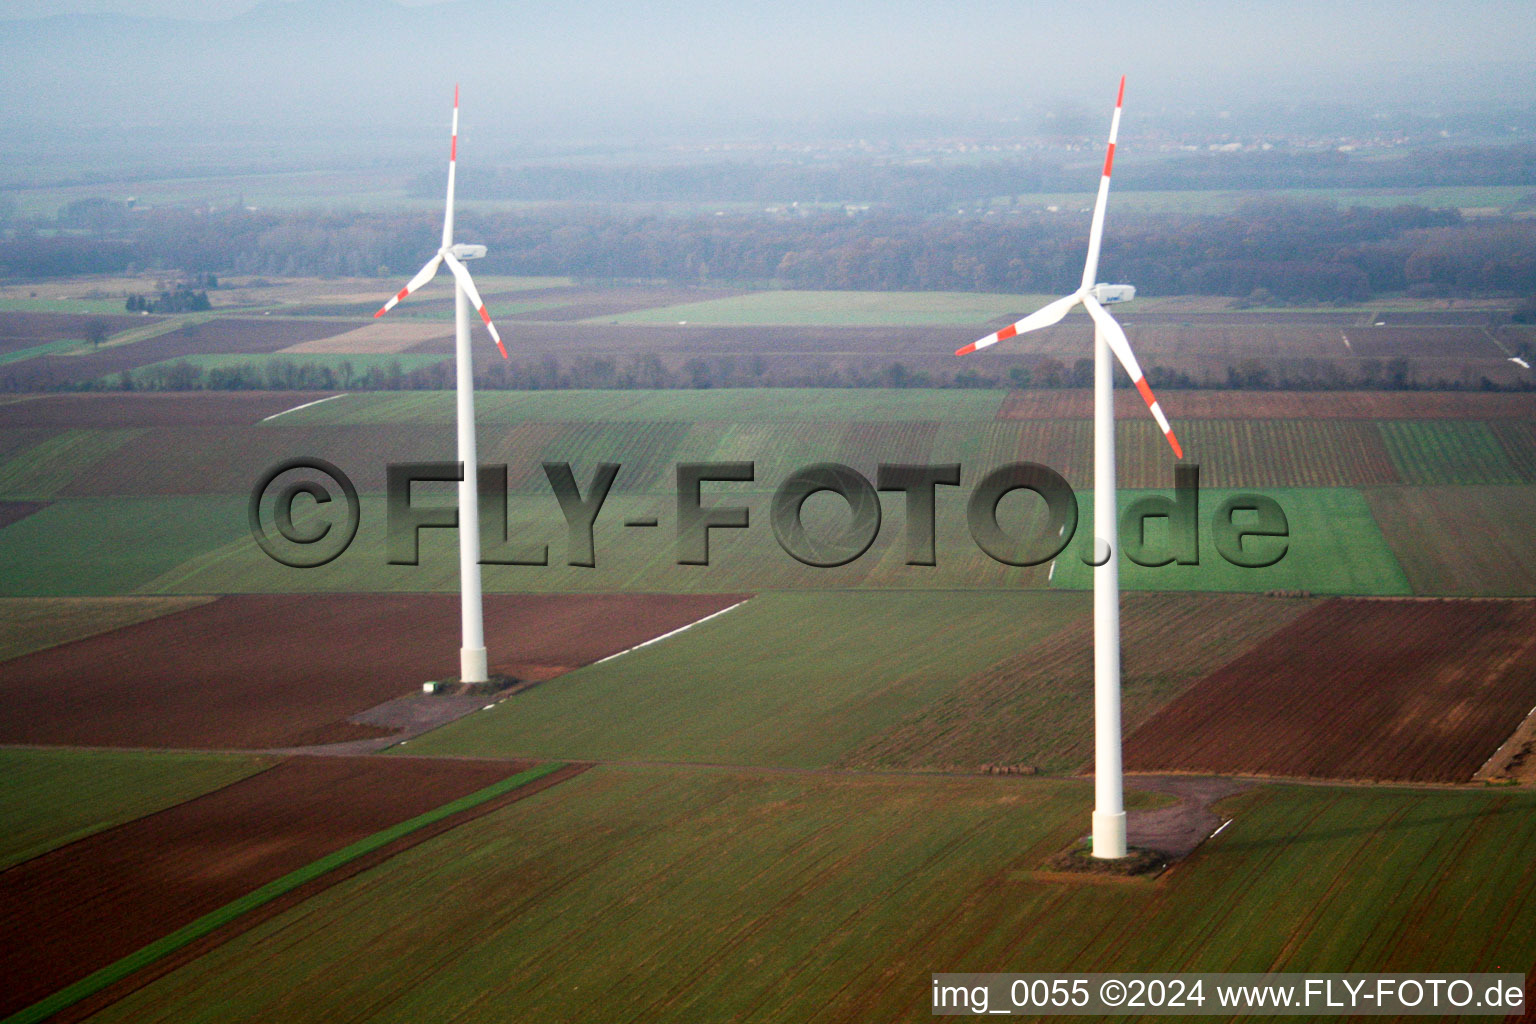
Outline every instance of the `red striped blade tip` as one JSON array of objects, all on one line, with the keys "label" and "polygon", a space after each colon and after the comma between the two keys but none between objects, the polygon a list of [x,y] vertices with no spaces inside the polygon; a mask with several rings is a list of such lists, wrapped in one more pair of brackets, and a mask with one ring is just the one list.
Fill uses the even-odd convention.
[{"label": "red striped blade tip", "polygon": [[1119,85],[1119,90],[1117,96],[1116,107],[1119,108],[1123,105],[1123,99],[1125,87],[1125,76],[1122,74]]},{"label": "red striped blade tip", "polygon": [[1171,430],[1166,435],[1174,451],[1176,458],[1180,459],[1184,458],[1182,448]]},{"label": "red striped blade tip", "polygon": [[978,344],[973,342],[955,351],[955,356],[963,356],[975,352],[978,348]]}]

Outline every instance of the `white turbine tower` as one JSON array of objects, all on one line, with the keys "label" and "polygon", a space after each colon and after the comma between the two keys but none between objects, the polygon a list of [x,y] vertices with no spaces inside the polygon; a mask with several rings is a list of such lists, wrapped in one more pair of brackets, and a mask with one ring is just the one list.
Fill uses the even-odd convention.
[{"label": "white turbine tower", "polygon": [[485,256],[486,246],[453,243],[454,200],[459,97],[457,85],[455,91],[445,213],[440,249],[414,277],[374,315],[380,317],[436,275],[440,265],[446,263],[455,278],[456,374],[458,459],[464,471],[458,487],[462,635],[460,680],[483,683],[488,681],[488,661],[484,638],[479,543],[480,538],[477,487],[477,462],[469,310],[473,304],[505,360],[507,352],[463,261]]},{"label": "white turbine tower", "polygon": [[1183,452],[1144,377],[1122,328],[1106,310],[1103,304],[1132,300],[1135,287],[1096,283],[1108,192],[1126,82],[1122,75],[1110,130],[1107,154],[1092,218],[1086,262],[1078,291],[1054,301],[1020,321],[956,351],[961,356],[1012,337],[1058,323],[1077,303],[1084,305],[1095,325],[1094,594],[1095,701],[1095,810],[1092,817],[1093,855],[1098,858],[1117,858],[1127,856],[1121,752],[1120,651],[1117,515],[1111,351],[1125,368],[1179,459]]}]

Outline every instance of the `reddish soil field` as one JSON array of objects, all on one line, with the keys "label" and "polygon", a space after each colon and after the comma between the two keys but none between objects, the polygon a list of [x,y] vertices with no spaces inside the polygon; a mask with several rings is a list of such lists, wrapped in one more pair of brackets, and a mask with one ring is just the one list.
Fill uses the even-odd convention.
[{"label": "reddish soil field", "polygon": [[120,315],[78,314],[0,311],[0,354],[33,347],[57,340],[85,338],[87,325],[96,321],[104,321],[111,333],[156,323],[163,318]]},{"label": "reddish soil field", "polygon": [[1516,596],[1536,595],[1536,551],[1529,542],[1536,527],[1536,488],[1501,485],[1369,488],[1363,492],[1383,536],[1407,576],[1416,595]]},{"label": "reddish soil field", "polygon": [[1415,358],[1501,358],[1505,355],[1494,343],[1485,327],[1373,327],[1350,328],[1345,331],[1354,354],[1361,357],[1386,359],[1398,357]]},{"label": "reddish soil field", "polygon": [[47,396],[0,404],[0,427],[109,428],[250,424],[287,409],[328,396],[328,392],[163,392],[134,394],[96,393]]},{"label": "reddish soil field", "polygon": [[[1344,343],[1343,328],[1326,325],[1280,325],[1268,322],[1237,324],[1202,317],[1194,323],[1155,323],[1127,314],[1123,324],[1143,365],[1165,363],[1175,357],[1182,356],[1214,361],[1215,368],[1253,358],[1296,357],[1347,359],[1354,354]],[[1075,334],[1061,340],[1074,341],[1091,358],[1091,326],[1080,320]]]},{"label": "reddish soil field", "polygon": [[[1170,390],[1157,394],[1161,405],[1173,420],[1204,419],[1536,419],[1536,394],[1463,392],[1284,392],[1182,391]],[[998,419],[1087,419],[1092,417],[1092,392],[1086,389],[1013,391],[1008,395],[998,413]],[[1147,417],[1145,405],[1138,394],[1128,389],[1116,390],[1116,417],[1124,420]]]},{"label": "reddish soil field", "polygon": [[[1139,310],[1133,306],[1122,309],[1116,315],[1120,320],[1133,324],[1186,325],[1199,324],[1215,324],[1260,327],[1281,324],[1301,326],[1350,325],[1359,324],[1362,314],[1357,312],[1257,311],[1217,309],[1197,312],[1187,311],[1161,312],[1154,310]],[[1479,323],[1486,322],[1486,313],[1477,313]]]},{"label": "reddish soil field", "polygon": [[1136,730],[1125,743],[1125,764],[1129,769],[1447,783],[1466,782],[1523,720],[1536,700],[1536,601],[1402,600],[1333,599],[1316,607],[1255,648],[1199,681]]},{"label": "reddish soil field", "polygon": [[42,502],[14,501],[0,501],[0,529],[20,520],[45,507],[48,503]]},{"label": "reddish soil field", "polygon": [[[203,748],[280,748],[367,738],[387,733],[345,719],[396,697],[418,691],[423,681],[456,677],[458,667],[459,603],[457,595],[352,594],[348,595],[238,595],[0,663],[0,743]],[[737,595],[486,595],[485,628],[494,671],[523,679],[546,679],[687,624],[742,599]]]},{"label": "reddish soil field", "polygon": [[475,791],[528,767],[528,763],[443,759],[323,757],[290,759],[247,779],[166,810],[96,834],[0,872],[0,1016],[10,1014],[263,885],[365,837]]},{"label": "reddish soil field", "polygon": [[150,339],[106,348],[84,356],[43,356],[0,367],[0,386],[13,390],[44,389],[73,381],[90,380],[166,360],[196,354],[269,353],[296,344],[338,334],[357,325],[340,321],[223,318],[188,326]]}]

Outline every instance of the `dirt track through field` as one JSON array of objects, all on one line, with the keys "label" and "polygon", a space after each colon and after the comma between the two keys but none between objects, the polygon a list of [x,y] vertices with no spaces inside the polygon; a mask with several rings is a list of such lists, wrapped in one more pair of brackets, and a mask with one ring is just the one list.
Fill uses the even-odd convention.
[{"label": "dirt track through field", "polygon": [[0,1016],[8,1015],[263,885],[372,834],[478,790],[527,767],[527,763],[396,758],[295,758],[210,794],[89,837],[0,872],[0,905],[7,909],[0,927]]},{"label": "dirt track through field", "polygon": [[1126,769],[1442,783],[1466,782],[1518,726],[1536,701],[1536,600],[1404,600],[1332,599],[1316,607],[1255,648],[1202,679],[1142,725],[1125,742]]},{"label": "dirt track through field", "polygon": [[1127,823],[1128,844],[1135,848],[1155,850],[1173,860],[1179,860],[1193,852],[1222,824],[1222,818],[1211,809],[1212,804],[1247,788],[1247,784],[1236,780],[1213,777],[1148,775],[1131,777],[1126,783],[1129,789],[1159,793],[1174,797],[1177,802],[1166,806],[1129,811]]},{"label": "dirt track through field", "polygon": [[[8,709],[0,721],[0,742],[33,744],[266,749],[363,739],[389,734],[388,730],[346,722],[349,717],[407,693],[418,692],[423,681],[456,677],[458,665],[459,601],[456,595],[347,594],[343,595],[237,595],[0,663],[0,699]],[[547,679],[688,624],[742,599],[740,595],[488,595],[485,599],[485,629],[494,672],[532,680]]]}]

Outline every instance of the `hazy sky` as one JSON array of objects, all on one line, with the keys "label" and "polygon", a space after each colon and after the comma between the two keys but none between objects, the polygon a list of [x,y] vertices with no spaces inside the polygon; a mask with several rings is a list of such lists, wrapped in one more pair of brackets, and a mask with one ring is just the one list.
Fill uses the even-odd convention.
[{"label": "hazy sky", "polygon": [[[509,4],[494,0],[417,0],[404,6],[384,0],[274,0],[258,7],[247,0],[0,0],[0,19],[91,12],[109,18],[19,21],[0,32],[0,124],[31,147],[45,134],[240,126],[250,141],[281,130],[286,138],[338,128],[367,133],[438,124],[454,80],[465,83],[466,109],[484,144],[513,146],[525,140],[682,132],[713,137],[750,134],[766,124],[850,124],[930,118],[940,127],[1019,117],[1035,125],[1045,108],[1087,114],[1096,126],[1120,73],[1129,74],[1127,133],[1179,112],[1312,104],[1428,111],[1478,101],[1536,110],[1536,3],[1526,0],[1215,1],[1211,0],[1024,2],[1017,0],[786,0],[722,5],[712,0],[585,0],[580,4]],[[124,22],[124,15],[210,16],[224,20]]]},{"label": "hazy sky", "polygon": [[[44,17],[59,14],[96,13],[118,13],[149,17],[161,17],[196,20],[220,20],[246,12],[258,5],[258,0],[0,0],[0,19]],[[403,6],[425,6],[449,1],[445,0],[396,0]]]}]

